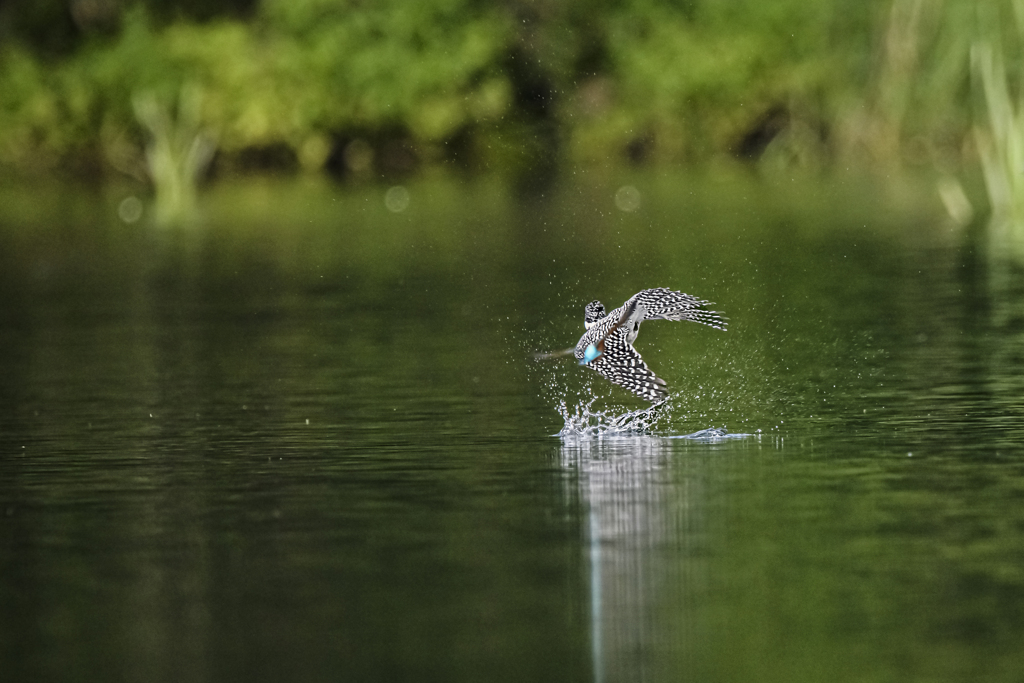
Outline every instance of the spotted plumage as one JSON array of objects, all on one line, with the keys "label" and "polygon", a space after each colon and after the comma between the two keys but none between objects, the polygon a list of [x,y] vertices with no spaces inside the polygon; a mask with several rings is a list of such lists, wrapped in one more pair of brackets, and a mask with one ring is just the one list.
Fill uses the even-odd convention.
[{"label": "spotted plumage", "polygon": [[610,381],[653,403],[661,402],[668,396],[666,382],[653,373],[633,346],[641,323],[645,320],[693,321],[724,331],[727,323],[720,313],[705,309],[710,303],[687,294],[665,288],[654,288],[638,292],[621,306],[606,314],[603,305],[597,300],[585,306],[585,326],[587,330],[577,344],[573,352],[575,357]]}]

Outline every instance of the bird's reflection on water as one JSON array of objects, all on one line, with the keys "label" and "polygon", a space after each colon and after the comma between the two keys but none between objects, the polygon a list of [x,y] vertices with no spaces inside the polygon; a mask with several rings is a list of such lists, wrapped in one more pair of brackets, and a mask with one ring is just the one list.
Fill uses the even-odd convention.
[{"label": "bird's reflection on water", "polygon": [[[592,438],[563,437],[560,452],[562,467],[576,472],[581,504],[588,517],[586,546],[589,552],[592,654],[595,680],[656,680],[680,669],[694,640],[690,604],[700,593],[707,573],[701,551],[708,535],[702,480],[674,465],[681,456],[680,441],[650,435]],[[711,433],[693,436],[696,440],[714,438]]]}]

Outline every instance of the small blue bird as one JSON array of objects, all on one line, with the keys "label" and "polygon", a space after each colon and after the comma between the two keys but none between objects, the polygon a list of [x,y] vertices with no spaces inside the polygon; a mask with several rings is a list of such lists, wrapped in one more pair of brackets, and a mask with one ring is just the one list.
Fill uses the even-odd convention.
[{"label": "small blue bird", "polygon": [[[711,303],[681,292],[663,288],[641,290],[618,308],[607,314],[600,301],[593,301],[586,305],[584,319],[586,331],[572,351],[580,365],[586,365],[610,381],[653,403],[664,401],[668,394],[666,382],[653,373],[633,346],[641,323],[645,320],[693,321],[724,331],[728,323],[721,313],[706,309]],[[537,358],[555,357],[567,352],[537,355]]]}]

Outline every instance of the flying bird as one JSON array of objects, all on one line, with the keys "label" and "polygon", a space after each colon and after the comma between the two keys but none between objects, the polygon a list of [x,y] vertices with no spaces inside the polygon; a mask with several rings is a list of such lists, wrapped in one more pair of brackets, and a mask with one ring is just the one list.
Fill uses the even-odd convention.
[{"label": "flying bird", "polygon": [[547,354],[536,354],[537,359],[555,357],[571,353],[579,360],[579,364],[588,366],[610,381],[623,387],[638,396],[652,403],[661,403],[668,395],[666,382],[654,374],[633,346],[641,323],[645,320],[693,321],[724,331],[728,321],[718,312],[706,309],[712,303],[681,292],[663,288],[641,290],[618,308],[606,314],[604,306],[597,299],[586,305],[584,320],[586,330],[574,349]]}]

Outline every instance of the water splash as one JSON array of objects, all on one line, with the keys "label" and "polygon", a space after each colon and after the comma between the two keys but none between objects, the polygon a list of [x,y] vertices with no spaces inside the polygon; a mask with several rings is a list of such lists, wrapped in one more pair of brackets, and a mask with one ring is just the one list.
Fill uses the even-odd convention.
[{"label": "water splash", "polygon": [[[592,409],[597,397],[591,397],[570,409],[565,400],[560,400],[557,409],[564,421],[563,429],[556,435],[563,438],[580,439],[628,436],[651,436],[657,423],[669,417],[672,411],[671,402],[661,403],[644,409],[629,411],[620,414],[612,410],[603,411]],[[726,428],[706,428],[686,435],[662,435],[667,439],[684,439],[706,443],[716,443],[721,441],[757,437],[759,434],[730,433]]]},{"label": "water splash", "polygon": [[683,439],[703,443],[717,443],[722,441],[739,439],[756,438],[760,438],[760,429],[753,433],[733,433],[724,428],[708,428],[684,435],[666,436],[665,439]]},{"label": "water splash", "polygon": [[559,402],[558,411],[565,423],[557,436],[566,437],[594,437],[650,434],[656,423],[670,412],[666,403],[658,404],[645,409],[630,411],[620,414],[613,411],[601,411],[592,409],[596,396],[569,409],[564,399]]}]

